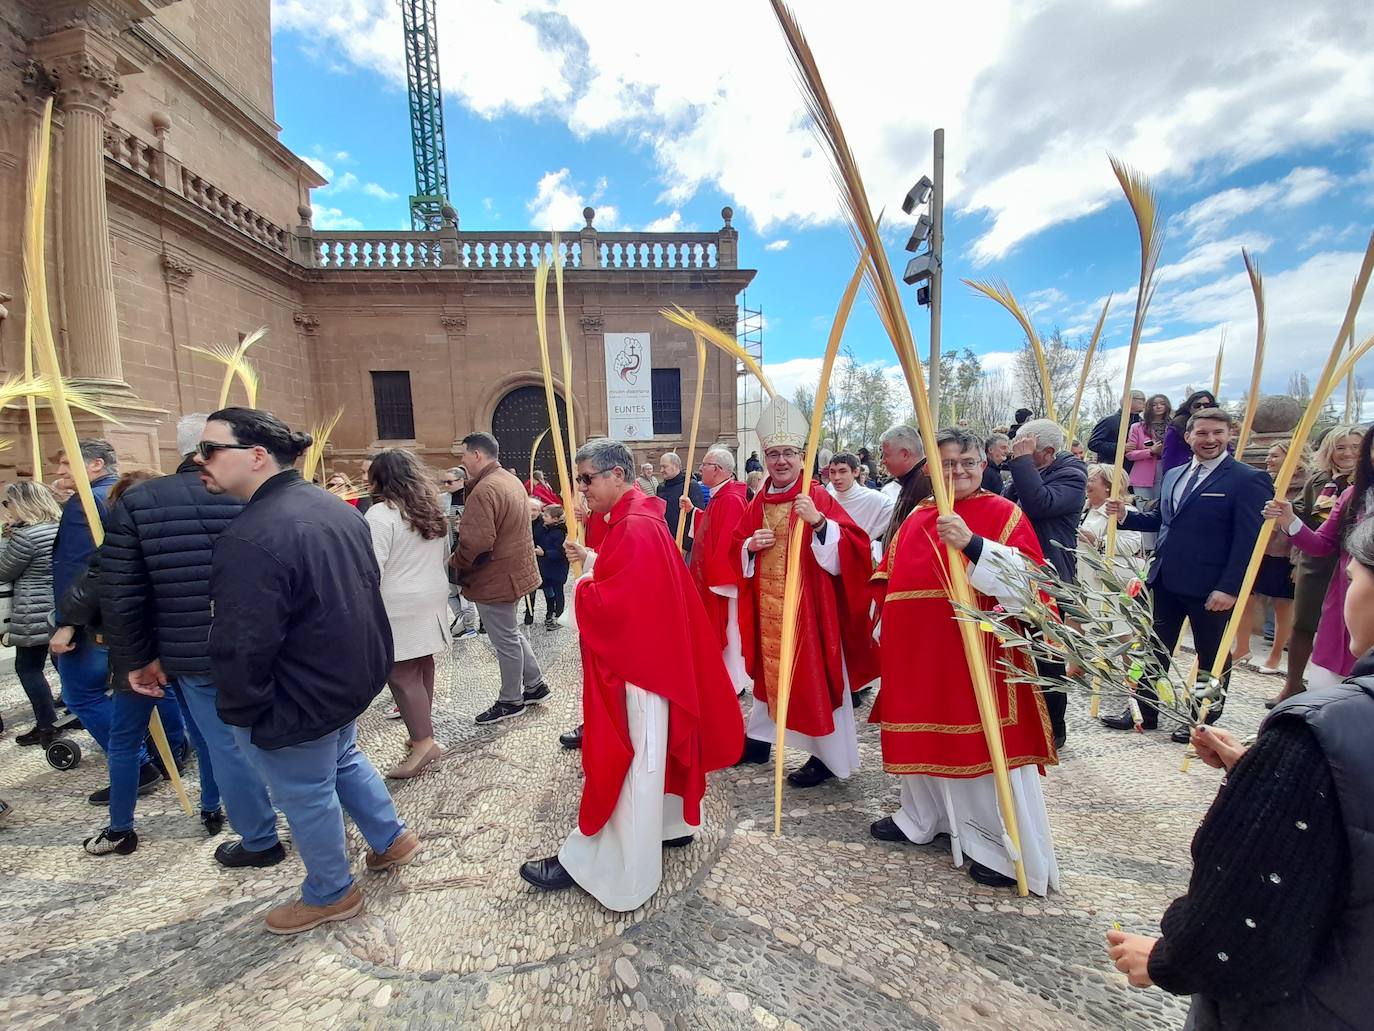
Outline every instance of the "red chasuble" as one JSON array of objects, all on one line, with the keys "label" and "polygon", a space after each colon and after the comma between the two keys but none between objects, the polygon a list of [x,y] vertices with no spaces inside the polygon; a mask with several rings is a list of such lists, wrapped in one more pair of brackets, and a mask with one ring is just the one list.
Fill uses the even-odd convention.
[{"label": "red chasuble", "polygon": [[[871,637],[869,580],[873,571],[869,536],[854,523],[837,500],[818,484],[812,483],[810,495],[822,515],[838,524],[841,575],[836,578],[820,567],[811,551],[813,530],[803,527],[800,570],[802,578],[798,617],[797,648],[787,722],[788,729],[817,738],[834,732],[833,711],[842,705],[844,687],[843,668],[847,666],[851,686],[857,690],[878,676],[878,651]],[[792,506],[800,491],[800,476],[787,490],[770,495],[771,477],[750,502],[733,535],[731,558],[740,593],[738,612],[744,661],[754,684],[755,698],[766,702],[775,721],[782,615],[782,586]],[[755,576],[744,577],[741,551],[747,539],[765,524],[775,531],[776,545],[755,555]]]},{"label": "red chasuble", "polygon": [[727,644],[728,599],[710,590],[711,586],[734,586],[737,581],[737,561],[732,561],[734,546],[734,532],[748,504],[745,483],[731,479],[714,487],[705,511],[698,516],[693,530],[693,544],[689,567],[693,579],[701,596],[711,623],[717,630],[721,648]]},{"label": "red chasuble", "polygon": [[[869,720],[880,725],[884,768],[888,773],[970,778],[987,774],[992,768],[959,630],[948,595],[948,552],[935,531],[938,511],[933,500],[923,500],[901,525],[872,579],[880,608],[882,686]],[[1030,661],[1023,651],[1006,651],[993,635],[980,632],[993,681],[1009,768],[1058,763],[1043,697],[1030,684],[1008,684],[1000,663],[1008,653],[1025,669]],[[1036,563],[1044,562],[1041,549],[1029,521],[1015,504],[989,492],[980,491],[953,506],[975,535],[1015,548]],[[978,606],[990,610],[998,600],[975,592]]]},{"label": "red chasuble", "polygon": [[665,793],[682,796],[686,821],[699,824],[707,772],[733,765],[743,749],[743,722],[717,638],[672,537],[667,532],[663,501],[632,488],[612,508],[590,578],[577,582],[575,602],[584,672],[583,696],[584,732],[582,759],[585,778],[579,814],[579,829],[590,836],[602,829],[614,810],[633,757],[626,710],[625,687],[627,683],[669,700]]}]

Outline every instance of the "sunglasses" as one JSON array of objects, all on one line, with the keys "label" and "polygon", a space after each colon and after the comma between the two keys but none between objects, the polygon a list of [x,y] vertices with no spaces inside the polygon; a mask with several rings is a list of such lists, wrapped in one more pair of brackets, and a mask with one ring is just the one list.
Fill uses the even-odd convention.
[{"label": "sunglasses", "polygon": [[578,474],[576,478],[576,482],[583,487],[589,487],[594,478],[607,475],[614,471],[614,469],[596,472],[592,474]]},{"label": "sunglasses", "polygon": [[442,484],[447,485],[456,484],[462,482],[458,480],[452,479],[445,479],[441,481]]},{"label": "sunglasses", "polygon": [[216,452],[224,450],[251,450],[258,446],[253,444],[223,443],[202,441],[197,444],[196,451],[203,462],[208,462],[213,458]]}]

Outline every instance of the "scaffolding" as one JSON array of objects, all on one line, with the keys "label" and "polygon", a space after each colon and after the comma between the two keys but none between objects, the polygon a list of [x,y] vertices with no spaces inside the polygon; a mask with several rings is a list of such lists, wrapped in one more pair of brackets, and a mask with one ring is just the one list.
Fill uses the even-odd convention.
[{"label": "scaffolding", "polygon": [[444,208],[449,207],[443,113],[438,51],[435,0],[400,0],[402,14],[408,85],[408,97],[415,171],[416,193],[409,198],[413,231],[436,231],[442,228]]},{"label": "scaffolding", "polygon": [[[747,370],[742,362],[737,362],[737,387],[738,467],[742,470],[744,461],[752,451],[759,451],[759,441],[754,429],[761,416],[764,402],[763,389],[755,376]],[[762,367],[764,321],[762,308],[752,309],[748,307],[747,291],[742,295],[736,334],[737,340],[746,353]]]}]

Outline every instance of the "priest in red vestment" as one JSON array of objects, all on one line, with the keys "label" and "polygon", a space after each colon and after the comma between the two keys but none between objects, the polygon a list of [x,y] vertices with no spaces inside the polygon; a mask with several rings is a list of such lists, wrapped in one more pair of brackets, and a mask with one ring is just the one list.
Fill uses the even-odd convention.
[{"label": "priest in red vestment", "polygon": [[711,493],[705,510],[696,510],[685,493],[680,500],[682,512],[694,512],[690,535],[694,541],[689,560],[689,570],[721,643],[724,660],[737,694],[753,686],[743,658],[738,618],[738,589],[734,560],[735,552],[734,531],[748,504],[746,486],[735,478],[735,458],[725,447],[712,447],[703,457],[700,467],[701,480]]},{"label": "priest in red vestment", "polygon": [[569,610],[579,632],[583,667],[583,783],[578,822],[556,856],[526,862],[519,871],[526,881],[544,890],[580,886],[611,911],[634,911],[652,896],[661,882],[663,848],[688,846],[699,826],[707,773],[731,765],[742,750],[743,724],[714,631],[666,525],[663,501],[645,496],[634,484],[634,460],[622,443],[605,439],[589,441],[576,454],[578,484],[593,511],[606,514],[607,531],[597,551],[571,541],[565,545],[570,561],[583,563],[583,574],[575,583]]},{"label": "priest in red vestment", "polygon": [[813,482],[808,496],[799,496],[808,424],[794,406],[776,396],[765,407],[757,429],[770,475],[745,511],[734,533],[732,581],[739,585],[739,624],[746,668],[754,684],[754,702],[747,725],[743,763],[766,763],[775,739],[787,542],[793,521],[803,521],[796,654],[786,729],[788,746],[808,753],[811,759],[787,778],[794,787],[813,787],[833,777],[846,778],[860,766],[851,687],[858,690],[878,676],[878,655],[871,635],[869,582],[873,566],[869,538],[820,484]]},{"label": "priest in red vestment", "polygon": [[[1014,862],[998,808],[990,755],[982,729],[962,639],[949,597],[949,545],[961,554],[980,607],[990,609],[999,603],[1014,612],[1019,593],[1014,585],[1044,559],[1031,523],[1013,503],[980,488],[985,461],[981,441],[964,430],[943,430],[939,436],[942,474],[953,484],[954,514],[941,517],[932,498],[920,503],[897,529],[873,578],[879,611],[882,686],[869,720],[880,725],[884,769],[901,777],[900,809],[871,826],[873,836],[882,840],[923,844],[948,835],[956,866],[968,855],[972,879],[987,886],[1014,885]],[[1047,711],[1041,694],[1030,684],[1009,682],[1001,663],[1008,655],[1023,668],[1031,668],[1025,652],[1008,651],[992,635],[980,633],[988,659],[1014,796],[1024,865],[1030,889],[1040,895],[1058,886],[1058,872],[1040,781],[1044,766],[1057,763]]]}]

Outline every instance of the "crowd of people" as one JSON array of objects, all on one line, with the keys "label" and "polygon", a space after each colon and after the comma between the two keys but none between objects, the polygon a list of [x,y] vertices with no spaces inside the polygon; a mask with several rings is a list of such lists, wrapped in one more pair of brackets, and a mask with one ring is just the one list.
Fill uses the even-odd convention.
[{"label": "crowd of people", "polygon": [[[1225,713],[1224,690],[1197,725],[1173,732],[1243,786],[1220,795],[1193,847],[1226,849],[1231,865],[1199,864],[1188,894],[1169,910],[1159,942],[1113,932],[1112,957],[1135,981],[1203,995],[1215,1026],[1233,1026],[1269,946],[1217,926],[1226,891],[1269,920],[1291,913],[1292,899],[1257,899],[1245,876],[1280,884],[1279,830],[1242,852],[1226,842],[1240,824],[1248,841],[1290,809],[1256,815],[1264,777],[1291,778],[1301,839],[1323,850],[1330,881],[1281,968],[1294,976],[1331,944],[1367,947],[1346,920],[1368,831],[1345,801],[1374,792],[1374,768],[1340,766],[1372,716],[1368,662],[1374,429],[1329,427],[1289,498],[1274,498],[1273,478],[1291,442],[1273,445],[1266,473],[1235,457],[1232,418],[1203,390],[1174,412],[1167,397],[1143,395],[1095,425],[1080,458],[1061,426],[1026,409],[985,439],[959,427],[941,430],[932,456],[913,427],[894,426],[869,450],[822,454],[808,491],[801,491],[808,425],[794,405],[775,397],[757,425],[760,447],[739,470],[730,448],[711,446],[693,471],[673,451],[640,465],[622,442],[593,439],[575,454],[575,497],[560,495],[538,469],[522,483],[487,432],[466,435],[459,466],[436,473],[403,448],[370,454],[359,485],[337,474],[320,489],[293,468],[311,440],[262,410],[230,408],[180,421],[176,472],[121,471],[110,443],[91,439],[61,458],[56,486],[21,480],[5,487],[0,582],[14,584],[8,638],[35,723],[16,743],[46,746],[78,721],[106,754],[110,785],[89,798],[110,815],[83,847],[94,856],[133,854],[137,799],[171,774],[147,735],[156,714],[180,769],[195,753],[205,831],[237,833],[214,853],[224,867],[270,867],[284,858],[275,811],[284,813],[307,872],[299,898],[268,913],[267,929],[288,935],[362,911],[342,826],[346,812],[368,842],[367,871],[410,863],[423,845],[398,812],[385,782],[415,778],[444,753],[434,729],[435,660],[456,637],[486,636],[501,672],[498,695],[475,719],[483,726],[517,717],[552,696],[529,638],[540,594],[548,633],[574,628],[582,654],[582,724],[560,739],[581,752],[584,777],[577,824],[557,854],[525,863],[519,874],[538,889],[582,888],[612,910],[634,910],[659,888],[663,848],[687,845],[698,830],[710,772],[768,761],[780,738],[807,757],[787,778],[790,790],[812,790],[859,770],[859,715],[871,696],[884,770],[898,778],[899,808],[869,828],[879,841],[946,848],[978,884],[1052,892],[1061,881],[1040,781],[1065,746],[1073,674],[995,639],[985,641],[1019,830],[1019,851],[1002,828],[1002,807],[959,623],[950,618],[950,555],[960,555],[980,603],[1017,612],[1016,575],[1028,571],[1100,589],[1101,554],[1117,579],[1142,579],[1155,626],[1154,674],[1167,672],[1186,621],[1201,668],[1212,668],[1264,519],[1275,526],[1231,664],[1250,660],[1252,638],[1272,621],[1272,648],[1257,670],[1286,678],[1258,742],[1248,753],[1214,722]],[[356,743],[356,721],[386,685],[407,733],[407,757],[382,777]],[[1107,729],[1144,731],[1158,727],[1153,675],[1140,679],[1137,711],[1103,716]],[[1330,977],[1283,996],[1295,1008],[1347,1004]],[[100,544],[75,489],[72,463],[83,465],[105,533]],[[796,604],[787,599],[789,540],[799,542]],[[948,486],[953,513],[941,515],[931,494],[934,475]],[[1008,673],[1019,666],[1066,688],[1045,691]],[[62,688],[59,704],[44,671],[50,654]],[[1224,937],[1221,966],[1196,959]]]}]

